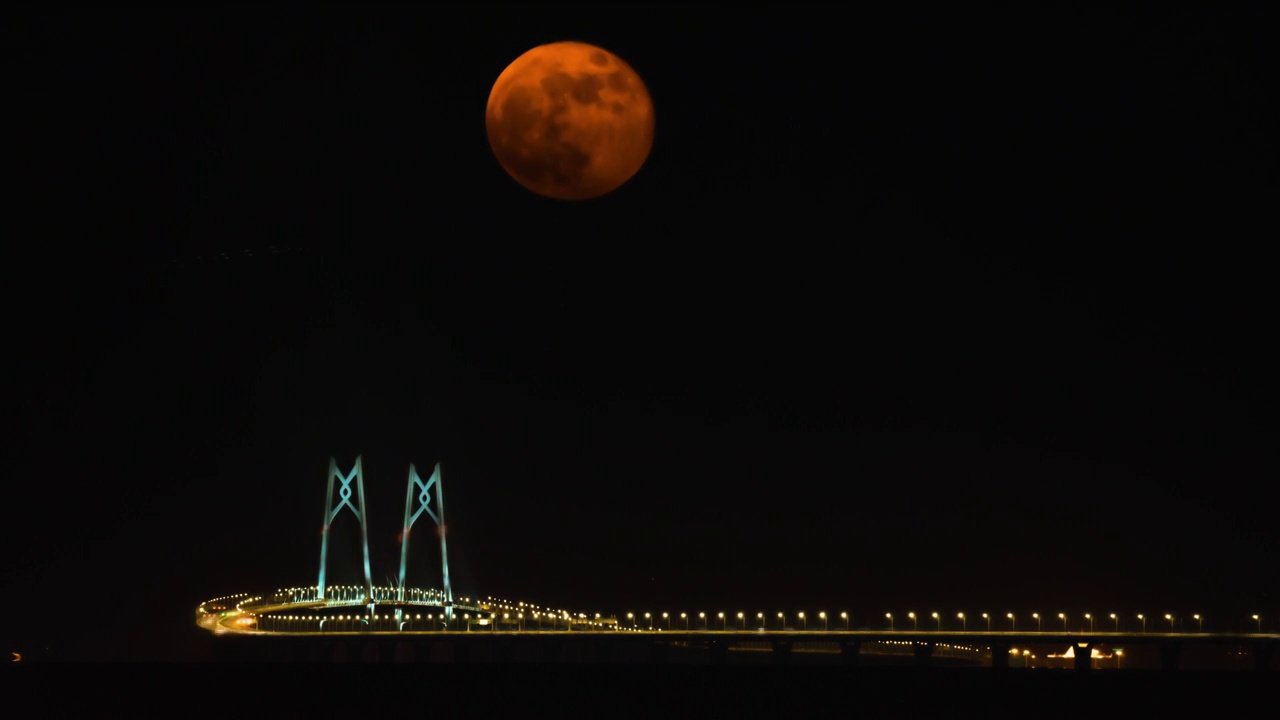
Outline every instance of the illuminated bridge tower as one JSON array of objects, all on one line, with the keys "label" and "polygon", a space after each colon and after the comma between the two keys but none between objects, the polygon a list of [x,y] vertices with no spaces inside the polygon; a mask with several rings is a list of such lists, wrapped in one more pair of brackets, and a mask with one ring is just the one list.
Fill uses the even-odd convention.
[{"label": "illuminated bridge tower", "polygon": [[[332,522],[344,507],[349,508],[356,517],[360,525],[362,539],[365,585],[365,603],[371,606],[373,601],[370,560],[367,527],[366,502],[364,493],[361,456],[357,456],[353,470],[344,477],[337,468],[336,459],[332,457],[330,461],[322,539],[319,573],[317,587],[317,599],[321,600],[325,598],[326,585],[325,580],[328,541]],[[334,479],[342,481],[339,490],[340,500],[334,508]],[[351,499],[352,491],[350,482],[356,480],[356,491],[359,508],[352,504]]]},{"label": "illuminated bridge tower", "polygon": [[[407,563],[411,527],[421,514],[425,511],[436,524],[439,537],[442,562],[444,605],[447,618],[452,622],[453,604],[447,557],[446,528],[444,521],[442,486],[440,464],[436,462],[433,472],[425,483],[420,479],[413,464],[410,464],[406,494],[404,523],[401,538],[402,549],[398,582],[399,601],[404,601],[404,595]],[[434,487],[435,510],[430,507],[431,491]],[[415,503],[415,487],[417,488],[416,498],[417,509],[413,510]],[[399,621],[400,610],[396,610]]]}]

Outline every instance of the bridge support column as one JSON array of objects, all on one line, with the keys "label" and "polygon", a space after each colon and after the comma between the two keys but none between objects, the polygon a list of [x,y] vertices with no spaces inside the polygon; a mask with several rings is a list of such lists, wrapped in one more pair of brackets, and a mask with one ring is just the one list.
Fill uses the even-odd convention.
[{"label": "bridge support column", "polygon": [[913,649],[914,661],[917,666],[926,666],[930,665],[933,652],[935,647],[935,643],[931,641],[913,641],[912,645]]},{"label": "bridge support column", "polygon": [[593,652],[595,664],[607,664],[613,662],[613,653],[616,642],[611,639],[596,639],[593,644]]},{"label": "bridge support column", "polygon": [[708,643],[708,650],[711,664],[722,665],[727,663],[729,647],[728,641],[724,640],[713,640]]},{"label": "bridge support column", "polygon": [[413,643],[405,640],[400,640],[395,643],[394,658],[394,663],[412,663],[416,661],[416,655]]},{"label": "bridge support column", "polygon": [[861,641],[853,640],[849,641],[844,641],[840,642],[841,659],[843,664],[848,665],[856,665],[860,664],[860,651]]},{"label": "bridge support column", "polygon": [[999,670],[1007,670],[1010,665],[1009,659],[1012,646],[1010,643],[997,642],[993,641],[990,646],[991,658],[991,668]]},{"label": "bridge support column", "polygon": [[1160,646],[1161,664],[1162,669],[1171,671],[1179,669],[1179,663],[1181,650],[1181,646],[1175,643],[1167,643]]},{"label": "bridge support column", "polygon": [[1087,671],[1092,669],[1092,643],[1077,642],[1074,651],[1074,668],[1078,671]]},{"label": "bridge support column", "polygon": [[772,651],[771,655],[775,664],[786,664],[790,662],[793,648],[793,640],[771,640]]},{"label": "bridge support column", "polygon": [[1253,644],[1250,649],[1254,660],[1254,669],[1261,671],[1271,670],[1274,657],[1275,644],[1268,642],[1259,642]]},{"label": "bridge support column", "polygon": [[649,658],[652,663],[666,665],[669,661],[670,651],[669,653],[670,642],[663,640],[656,640],[649,643]]}]

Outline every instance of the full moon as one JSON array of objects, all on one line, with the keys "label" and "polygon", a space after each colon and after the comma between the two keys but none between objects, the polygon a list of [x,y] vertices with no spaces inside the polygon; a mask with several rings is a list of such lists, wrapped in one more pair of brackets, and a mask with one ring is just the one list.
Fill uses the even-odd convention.
[{"label": "full moon", "polygon": [[654,111],[648,91],[640,77],[625,61],[600,47],[578,42],[558,42],[535,47],[515,59],[497,78],[490,93],[485,114],[486,128],[492,151],[505,171],[523,186],[540,195],[563,200],[582,200],[598,197],[619,188],[639,170],[650,152],[654,134]]}]

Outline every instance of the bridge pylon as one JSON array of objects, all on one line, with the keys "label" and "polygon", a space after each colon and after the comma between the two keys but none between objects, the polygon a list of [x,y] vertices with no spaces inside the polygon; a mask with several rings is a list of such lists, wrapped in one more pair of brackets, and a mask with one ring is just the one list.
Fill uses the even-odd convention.
[{"label": "bridge pylon", "polygon": [[[325,579],[329,533],[333,521],[345,506],[355,515],[360,526],[362,543],[365,584],[365,602],[372,606],[373,600],[371,572],[367,525],[366,502],[363,488],[362,457],[357,455],[352,471],[345,476],[338,470],[336,459],[331,456],[329,467],[317,589],[317,598],[321,600],[325,598],[326,583]],[[338,492],[340,499],[335,508],[334,503],[335,480],[342,482]],[[351,502],[352,491],[351,483],[355,479],[358,508]]]},{"label": "bridge pylon", "polygon": [[[450,582],[447,555],[446,526],[444,520],[441,467],[437,462],[428,480],[424,483],[417,473],[414,465],[410,463],[406,493],[404,521],[401,539],[402,548],[398,582],[399,600],[404,601],[405,584],[410,535],[411,528],[421,514],[425,511],[435,523],[439,535],[442,566],[442,586],[447,622],[451,623],[453,614],[453,599]],[[431,506],[433,488],[435,504],[434,510]],[[396,610],[399,621],[400,610]]]}]

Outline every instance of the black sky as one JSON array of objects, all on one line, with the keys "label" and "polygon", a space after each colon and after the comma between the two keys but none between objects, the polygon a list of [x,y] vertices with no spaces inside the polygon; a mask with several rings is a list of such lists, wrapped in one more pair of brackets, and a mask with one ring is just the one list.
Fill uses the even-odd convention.
[{"label": "black sky", "polygon": [[[375,577],[392,574],[407,464],[443,462],[452,559],[459,590],[600,611],[847,609],[870,624],[886,611],[1205,613],[1233,629],[1248,612],[1278,612],[1273,254],[1277,108],[1267,17],[1140,10],[913,7],[877,15],[833,6],[749,9],[657,7],[101,10],[11,16],[5,24],[8,484],[0,639],[56,658],[201,658],[193,607],[211,596],[314,582],[327,459],[364,457]],[[657,108],[656,144],[642,171],[614,195],[574,205],[534,197],[504,174],[487,147],[482,112],[493,79],[530,46],[565,38],[596,43],[620,55],[645,78]]]}]

